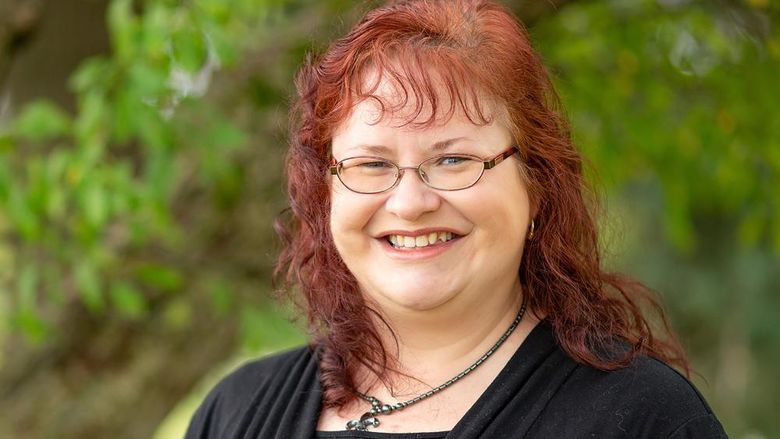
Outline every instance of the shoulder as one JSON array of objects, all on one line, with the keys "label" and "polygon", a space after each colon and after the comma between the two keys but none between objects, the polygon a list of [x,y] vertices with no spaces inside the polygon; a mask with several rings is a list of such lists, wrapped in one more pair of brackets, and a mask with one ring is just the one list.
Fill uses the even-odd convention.
[{"label": "shoulder", "polygon": [[302,346],[294,349],[275,354],[245,363],[225,377],[216,385],[212,392],[220,395],[238,399],[245,399],[249,397],[259,389],[270,386],[279,381],[289,379],[291,375],[300,375],[313,359],[313,354],[309,347]]},{"label": "shoulder", "polygon": [[300,347],[246,363],[227,375],[212,389],[196,411],[192,418],[186,435],[186,439],[197,438],[224,437],[235,431],[246,417],[248,410],[260,411],[269,410],[273,404],[278,404],[278,398],[275,398],[281,388],[292,383],[297,386],[301,383],[316,379],[316,362],[310,347]]},{"label": "shoulder", "polygon": [[571,413],[580,413],[580,421],[584,430],[593,429],[601,432],[600,437],[656,437],[661,438],[674,437],[687,431],[700,431],[696,435],[679,437],[727,437],[708,404],[691,382],[678,372],[659,360],[642,355],[627,367],[611,371],[602,371],[579,363],[563,383],[550,403],[552,408]]}]

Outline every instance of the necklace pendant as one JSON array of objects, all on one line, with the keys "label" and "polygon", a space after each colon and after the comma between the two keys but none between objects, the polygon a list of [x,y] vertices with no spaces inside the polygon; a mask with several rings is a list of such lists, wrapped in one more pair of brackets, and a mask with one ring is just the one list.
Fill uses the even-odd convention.
[{"label": "necklace pendant", "polygon": [[346,426],[346,430],[367,431],[368,427],[372,427],[377,428],[380,424],[379,419],[375,417],[375,414],[370,412],[365,412],[359,420],[351,420],[347,422]]}]

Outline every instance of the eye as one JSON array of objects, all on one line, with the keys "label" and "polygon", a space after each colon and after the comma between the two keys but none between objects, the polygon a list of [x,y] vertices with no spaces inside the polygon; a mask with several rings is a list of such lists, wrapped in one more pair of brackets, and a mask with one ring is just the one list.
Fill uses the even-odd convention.
[{"label": "eye", "polygon": [[389,162],[380,158],[368,157],[356,157],[352,158],[349,158],[342,161],[341,164],[343,168],[376,169],[384,169],[393,167],[392,163]]},{"label": "eye", "polygon": [[367,169],[375,169],[390,168],[393,166],[392,165],[386,162],[382,161],[368,161],[360,163],[356,165]]},{"label": "eye", "polygon": [[363,175],[367,176],[378,175],[386,175],[393,172],[397,168],[390,162],[381,158],[373,157],[355,157],[353,158],[349,158],[342,161],[342,167],[340,171],[342,175],[348,174],[353,175]]},{"label": "eye", "polygon": [[454,166],[459,165],[471,160],[470,158],[459,156],[442,156],[435,160],[434,164],[437,166]]}]

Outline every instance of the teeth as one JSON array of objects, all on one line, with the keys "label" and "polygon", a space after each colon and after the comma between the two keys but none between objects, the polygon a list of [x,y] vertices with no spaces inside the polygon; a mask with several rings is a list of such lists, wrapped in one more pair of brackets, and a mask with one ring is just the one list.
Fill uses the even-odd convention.
[{"label": "teeth", "polygon": [[392,245],[398,248],[420,248],[435,244],[438,242],[446,242],[454,238],[451,232],[443,232],[432,232],[426,235],[420,235],[415,237],[402,235],[389,235],[388,239]]}]

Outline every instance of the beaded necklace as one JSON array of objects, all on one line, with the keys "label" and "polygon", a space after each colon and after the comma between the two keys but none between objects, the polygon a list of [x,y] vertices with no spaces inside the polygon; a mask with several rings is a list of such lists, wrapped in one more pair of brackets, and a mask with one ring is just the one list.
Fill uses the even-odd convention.
[{"label": "beaded necklace", "polygon": [[383,404],[380,400],[373,396],[358,392],[358,396],[371,404],[371,409],[363,414],[360,418],[348,421],[346,425],[347,430],[365,431],[370,427],[377,428],[380,424],[379,415],[388,415],[428,398],[438,393],[452,385],[473,371],[488,359],[506,340],[513,332],[521,321],[526,309],[526,303],[524,299],[522,305],[516,317],[510,326],[502,335],[494,345],[477,360],[461,372],[444,383],[428,391],[408,400],[391,404]]}]

